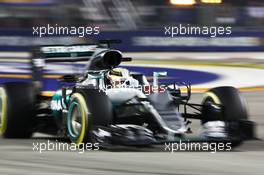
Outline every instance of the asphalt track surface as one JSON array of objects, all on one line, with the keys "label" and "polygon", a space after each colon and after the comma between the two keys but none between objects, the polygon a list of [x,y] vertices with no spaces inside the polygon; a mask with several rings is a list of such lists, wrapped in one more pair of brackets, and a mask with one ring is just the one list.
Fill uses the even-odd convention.
[{"label": "asphalt track surface", "polygon": [[[211,153],[209,152],[176,152],[172,153],[164,151],[164,144],[160,147],[144,148],[125,148],[121,147],[110,150],[96,151],[87,151],[81,155],[77,152],[61,151],[48,151],[41,153],[33,151],[33,142],[45,142],[49,139],[38,134],[33,139],[27,140],[6,140],[0,139],[0,174],[26,174],[28,175],[43,174],[104,174],[108,175],[129,174],[138,174],[171,175],[199,175],[228,174],[233,175],[240,174],[263,174],[264,170],[263,161],[264,163],[264,141],[260,140],[264,138],[264,91],[258,92],[245,92],[243,93],[248,103],[250,116],[251,120],[257,122],[257,135],[259,140],[248,141],[231,151]],[[201,98],[201,94],[193,94],[193,102],[199,102]],[[198,122],[193,122],[193,128],[198,128]]]}]

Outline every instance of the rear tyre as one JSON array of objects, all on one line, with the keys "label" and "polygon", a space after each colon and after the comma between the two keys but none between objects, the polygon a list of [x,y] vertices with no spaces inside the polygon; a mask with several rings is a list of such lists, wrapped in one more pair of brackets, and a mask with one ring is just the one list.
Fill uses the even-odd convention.
[{"label": "rear tyre", "polygon": [[108,126],[112,124],[113,116],[112,105],[109,99],[104,93],[99,91],[95,89],[80,89],[71,95],[67,119],[67,128],[69,137],[72,142],[78,145],[85,143],[92,143],[94,142],[92,134],[92,130],[97,127],[104,126]]},{"label": "rear tyre", "polygon": [[34,88],[32,84],[26,83],[15,83],[6,83],[0,87],[0,134],[5,138],[30,138],[33,132],[32,128],[33,124],[33,118],[35,113],[34,108],[35,101]]}]

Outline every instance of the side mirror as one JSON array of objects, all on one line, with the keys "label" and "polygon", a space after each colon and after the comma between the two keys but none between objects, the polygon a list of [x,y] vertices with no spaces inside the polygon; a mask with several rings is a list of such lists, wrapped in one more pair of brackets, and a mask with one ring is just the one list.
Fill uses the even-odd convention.
[{"label": "side mirror", "polygon": [[59,81],[69,83],[77,82],[79,79],[80,78],[76,75],[69,74],[67,75],[63,75],[60,79],[59,77]]},{"label": "side mirror", "polygon": [[167,72],[165,71],[163,72],[153,72],[153,86],[158,86],[159,84],[159,77],[166,77],[167,76]]}]

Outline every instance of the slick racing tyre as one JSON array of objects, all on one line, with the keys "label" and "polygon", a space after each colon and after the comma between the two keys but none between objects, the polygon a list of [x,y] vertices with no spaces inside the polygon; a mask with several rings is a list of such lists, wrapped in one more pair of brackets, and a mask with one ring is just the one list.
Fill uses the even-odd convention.
[{"label": "slick racing tyre", "polygon": [[93,143],[92,129],[99,126],[107,126],[112,124],[113,116],[112,105],[109,99],[104,93],[99,91],[95,89],[80,89],[71,95],[68,112],[67,121],[67,128],[69,137],[72,142],[78,145],[85,143]]},{"label": "slick racing tyre", "polygon": [[27,138],[31,137],[33,131],[32,130],[34,111],[35,98],[33,85],[28,83],[15,82],[17,83],[7,83],[1,86],[0,87],[0,135],[6,138]]},{"label": "slick racing tyre", "polygon": [[209,123],[212,121],[223,121],[225,124],[225,130],[227,137],[236,140],[243,140],[255,138],[254,123],[248,120],[248,116],[245,99],[241,96],[238,90],[233,87],[220,87],[214,88],[205,93],[202,104],[203,105],[202,114],[203,118],[202,119],[202,124]]},{"label": "slick racing tyre", "polygon": [[[235,88],[226,86],[227,87],[220,87],[214,88],[205,93],[203,98],[202,105],[206,106],[211,105],[218,105],[222,107],[223,109],[220,113],[219,115],[215,114],[209,115],[203,115],[206,117],[202,119],[203,123],[204,123],[208,121],[215,121],[219,120],[226,121],[234,121],[247,120],[248,118],[246,106],[244,98],[240,95],[239,91]],[[207,111],[202,111],[205,112]]]}]

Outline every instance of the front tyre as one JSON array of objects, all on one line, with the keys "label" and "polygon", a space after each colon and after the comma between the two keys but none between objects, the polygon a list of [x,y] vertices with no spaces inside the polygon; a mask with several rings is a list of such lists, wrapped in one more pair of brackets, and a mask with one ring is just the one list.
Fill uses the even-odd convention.
[{"label": "front tyre", "polygon": [[204,115],[203,122],[218,120],[227,121],[234,121],[247,120],[248,118],[245,100],[241,95],[237,89],[233,87],[226,86],[224,87],[219,87],[211,89],[203,95],[205,96],[204,97],[202,103],[204,106],[213,104],[221,106],[223,110],[222,111],[222,115],[216,116],[218,115]]},{"label": "front tyre", "polygon": [[202,103],[203,106],[202,111],[202,123],[204,124],[209,123],[213,121],[221,121],[225,123],[226,127],[225,132],[229,138],[234,138],[240,140],[251,139],[255,137],[254,127],[254,123],[248,120],[248,116],[245,99],[243,98],[237,89],[233,87],[226,86],[224,87],[220,87],[214,88],[205,93]]}]

